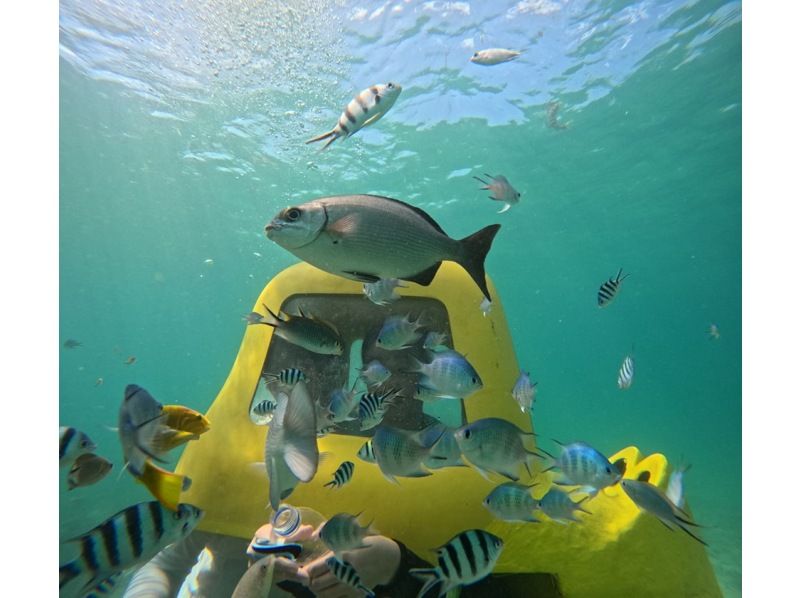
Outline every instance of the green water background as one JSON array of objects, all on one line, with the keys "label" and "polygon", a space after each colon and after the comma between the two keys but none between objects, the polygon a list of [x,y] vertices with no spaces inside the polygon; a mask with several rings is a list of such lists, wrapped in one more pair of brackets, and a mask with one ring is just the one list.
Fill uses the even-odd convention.
[{"label": "green water background", "polygon": [[[272,128],[260,137],[228,136],[224,144],[209,140],[209,132],[271,100],[269,93],[224,106],[211,101],[194,107],[192,119],[178,120],[154,113],[152,102],[123,90],[117,82],[87,76],[69,60],[60,61],[60,337],[81,340],[83,347],[61,351],[59,422],[85,430],[99,444],[99,453],[115,461],[115,472],[98,486],[60,494],[61,536],[74,535],[123,507],[149,497],[129,476],[118,477],[121,455],[114,427],[124,385],[139,383],[160,400],[206,410],[224,382],[242,339],[247,314],[267,280],[296,259],[264,238],[263,227],[276,211],[295,200],[328,194],[374,192],[407,200],[425,208],[455,238],[497,221],[503,225],[485,265],[500,292],[519,362],[539,384],[533,420],[543,442],[585,440],[607,454],[629,445],[693,464],[685,479],[688,498],[697,520],[705,525],[709,552],[727,596],[741,595],[741,33],[740,22],[717,32],[691,62],[665,44],[597,99],[561,94],[566,131],[546,128],[544,105],[522,106],[513,121],[490,126],[485,119],[466,116],[421,127],[387,117],[374,127],[393,133],[389,143],[377,133],[338,142],[324,155],[300,143],[319,129],[318,122],[298,130],[274,117],[268,125],[299,146],[289,160],[269,148]],[[505,174],[522,194],[521,203],[502,215],[470,177],[484,172]],[[617,300],[606,310],[596,308],[596,290],[620,266],[630,273]],[[627,393],[616,388],[617,369],[634,344],[636,380]],[[714,342],[706,334],[711,321],[718,325],[722,336]],[[239,171],[226,156],[246,156],[246,166]],[[221,154],[193,160],[197,147]],[[334,120],[339,113],[341,100],[328,98]],[[702,3],[693,10],[710,12],[721,3]],[[297,102],[275,91],[276,104]]]}]

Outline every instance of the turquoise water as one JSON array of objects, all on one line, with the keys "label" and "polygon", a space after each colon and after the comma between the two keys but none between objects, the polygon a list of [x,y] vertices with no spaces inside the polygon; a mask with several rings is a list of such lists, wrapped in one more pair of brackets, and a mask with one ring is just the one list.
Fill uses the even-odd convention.
[{"label": "turquoise water", "polygon": [[[122,454],[113,427],[125,384],[136,381],[160,400],[205,410],[227,377],[245,328],[240,315],[249,312],[267,280],[297,259],[264,237],[263,227],[282,206],[323,195],[371,192],[398,198],[424,208],[455,238],[493,222],[503,224],[485,265],[501,295],[519,362],[539,383],[534,418],[538,433],[566,441],[583,439],[608,454],[632,444],[694,465],[686,478],[687,493],[726,596],[741,595],[741,5],[737,2],[385,2],[109,2],[100,4],[62,0],[60,92],[60,335],[83,343],[60,358],[60,422],[86,430],[116,467],[107,480],[60,496],[62,538],[85,530],[115,511],[150,496],[128,476],[118,477]],[[392,80],[404,85],[398,102],[381,121],[321,153],[302,142],[332,127],[346,103],[362,88]],[[522,194],[521,202],[502,215],[471,177],[503,173]],[[525,49],[519,60],[489,68],[469,63],[473,51],[489,47]],[[631,275],[609,309],[596,309],[596,288],[622,266]],[[616,388],[617,369],[633,344],[636,352],[636,382],[627,393]],[[546,127],[547,102],[560,101],[563,130]],[[708,339],[711,322],[720,328],[719,340]]]}]

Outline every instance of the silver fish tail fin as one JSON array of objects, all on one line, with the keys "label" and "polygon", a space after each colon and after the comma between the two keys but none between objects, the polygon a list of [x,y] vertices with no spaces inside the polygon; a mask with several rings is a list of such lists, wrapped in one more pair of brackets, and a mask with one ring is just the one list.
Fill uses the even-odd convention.
[{"label": "silver fish tail fin", "polygon": [[500,228],[500,224],[494,224],[484,228],[469,236],[463,239],[459,242],[462,248],[462,254],[458,263],[468,272],[487,299],[492,300],[486,284],[484,263],[495,236]]},{"label": "silver fish tail fin", "polygon": [[439,568],[432,568],[428,569],[410,569],[408,573],[424,583],[417,596],[417,598],[421,598],[426,595],[429,590],[439,583],[443,584],[439,591],[438,596],[443,596],[446,592],[446,586],[445,581]]},{"label": "silver fish tail fin", "polygon": [[319,151],[322,151],[328,148],[332,143],[338,139],[340,135],[336,131],[336,129],[333,129],[325,133],[310,139],[304,143],[308,144],[312,143],[326,139],[330,137],[329,141],[322,146]]}]

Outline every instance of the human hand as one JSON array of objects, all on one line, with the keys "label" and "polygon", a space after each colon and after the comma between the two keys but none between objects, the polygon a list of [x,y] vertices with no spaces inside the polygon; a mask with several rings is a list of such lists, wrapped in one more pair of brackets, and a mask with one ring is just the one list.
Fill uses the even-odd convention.
[{"label": "human hand", "polygon": [[[400,549],[397,543],[384,536],[374,535],[364,538],[365,547],[343,552],[340,559],[349,563],[355,568],[364,586],[371,589],[378,585],[383,585],[392,580],[400,564]],[[306,577],[306,584],[319,598],[363,598],[363,592],[339,580],[328,567],[326,563],[327,559],[334,555],[329,551],[320,557],[304,565],[297,573],[297,577]]]},{"label": "human hand", "polygon": [[[298,563],[290,559],[283,557],[276,557],[273,575],[274,584],[283,581],[294,581],[308,586],[308,579],[305,573],[301,573]],[[268,541],[272,536],[272,528],[271,524],[266,524],[257,530],[247,549],[247,555],[253,559],[261,559],[265,556],[256,552],[253,548],[254,543]],[[295,542],[299,543],[308,540],[312,535],[314,531],[313,526],[307,525],[300,525],[297,530],[285,538],[285,542]]]}]

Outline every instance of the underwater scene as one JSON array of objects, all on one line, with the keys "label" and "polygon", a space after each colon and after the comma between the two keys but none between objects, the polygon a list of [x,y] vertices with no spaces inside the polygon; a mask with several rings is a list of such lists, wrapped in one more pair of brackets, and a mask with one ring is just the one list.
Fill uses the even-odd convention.
[{"label": "underwater scene", "polygon": [[59,52],[59,518],[60,596],[193,597],[361,596],[741,597],[742,3],[704,0],[347,1],[343,0],[61,0]]}]

